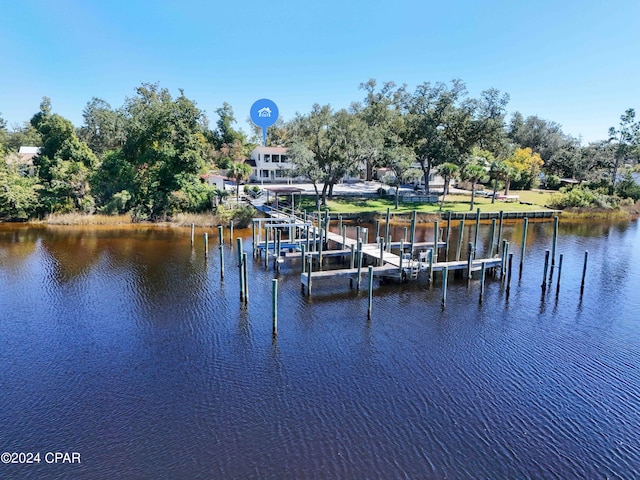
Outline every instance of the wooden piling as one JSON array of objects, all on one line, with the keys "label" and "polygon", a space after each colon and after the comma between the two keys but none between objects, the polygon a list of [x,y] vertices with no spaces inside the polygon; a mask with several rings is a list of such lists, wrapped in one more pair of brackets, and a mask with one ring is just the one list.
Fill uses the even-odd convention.
[{"label": "wooden piling", "polygon": [[256,226],[255,221],[252,221],[252,255],[255,259],[256,255],[257,247],[256,230]]},{"label": "wooden piling", "polygon": [[248,254],[245,252],[243,252],[243,266],[242,264],[243,269],[244,291],[244,303],[248,303],[249,299],[248,276],[248,260],[247,262]]},{"label": "wooden piling", "polygon": [[526,248],[526,244],[528,225],[528,217],[524,218],[523,228],[521,248],[521,254],[519,268],[519,277],[521,277],[522,276],[523,266],[525,256]]},{"label": "wooden piling", "polygon": [[562,268],[563,260],[563,254],[560,254],[559,259],[558,272],[558,276],[556,288],[556,295],[558,295],[559,294],[561,277]]},{"label": "wooden piling", "polygon": [[381,238],[379,245],[379,251],[380,255],[378,264],[379,266],[383,266],[384,264],[384,259],[383,261],[384,255],[384,243]]},{"label": "wooden piling", "polygon": [[240,296],[240,300],[243,301],[245,296],[244,291],[244,285],[243,262],[242,239],[243,238],[237,238],[238,260],[239,274]]},{"label": "wooden piling", "polygon": [[303,243],[301,246],[301,260],[302,258],[301,267],[301,273],[305,273],[306,269],[306,251],[305,246]]},{"label": "wooden piling", "polygon": [[278,311],[278,304],[277,300],[278,288],[278,279],[272,279],[272,334],[277,335]]},{"label": "wooden piling", "polygon": [[442,296],[442,308],[446,307],[447,292],[448,274],[448,268],[446,265],[443,270],[443,275]]},{"label": "wooden piling", "polygon": [[380,235],[380,220],[378,219],[376,220],[375,221],[375,234],[374,238],[378,238]]},{"label": "wooden piling", "polygon": [[463,239],[465,219],[464,218],[460,221],[459,229],[459,233],[457,241],[456,250],[456,261],[460,260],[461,251]]},{"label": "wooden piling", "polygon": [[318,251],[318,260],[319,270],[322,270],[322,264],[323,244],[323,230],[321,227],[319,230],[320,238],[319,237]]},{"label": "wooden piling", "polygon": [[208,233],[205,232],[204,235],[204,252],[205,258],[208,258],[209,249],[208,240]]},{"label": "wooden piling", "polygon": [[417,211],[413,210],[411,223],[410,244],[410,250],[411,258],[413,258],[413,252],[415,240],[415,232],[417,215]]},{"label": "wooden piling", "polygon": [[471,280],[472,276],[472,264],[474,256],[474,247],[473,243],[469,242],[468,245],[467,266],[467,280]]},{"label": "wooden piling", "polygon": [[223,244],[219,244],[220,267],[220,271],[221,279],[222,281],[224,278],[225,271],[224,262],[224,251]]},{"label": "wooden piling", "polygon": [[582,297],[584,290],[585,284],[585,280],[587,268],[588,258],[588,251],[585,251],[583,268],[581,284],[580,290],[580,294]]},{"label": "wooden piling", "polygon": [[384,236],[385,242],[389,235],[390,225],[389,226],[390,220],[390,208],[388,207],[386,212],[385,223],[385,232]]},{"label": "wooden piling", "polygon": [[230,222],[230,227],[229,225],[230,231],[230,243],[233,247],[233,239],[234,237],[233,232],[234,224],[232,219]]},{"label": "wooden piling", "polygon": [[555,215],[554,220],[553,233],[553,237],[551,251],[551,262],[552,270],[555,265],[555,260],[557,243],[558,229],[559,217]]},{"label": "wooden piling", "polygon": [[223,227],[221,224],[218,228],[219,244],[221,245],[225,244],[224,243]]},{"label": "wooden piling", "polygon": [[474,251],[474,258],[477,251],[478,238],[479,234],[480,216],[480,208],[477,208],[474,235],[473,247]]},{"label": "wooden piling", "polygon": [[546,289],[546,283],[549,264],[549,261],[550,251],[546,249],[545,254],[544,269],[542,282],[541,287],[544,292]]},{"label": "wooden piling", "polygon": [[265,225],[265,250],[264,248],[265,255],[264,264],[266,269],[268,269],[269,248],[269,244],[270,230],[266,224]]},{"label": "wooden piling", "polygon": [[194,246],[195,232],[195,227],[194,223],[191,223],[190,240],[192,248]]},{"label": "wooden piling", "polygon": [[451,226],[451,218],[452,214],[450,210],[448,213],[447,211],[447,224],[445,234],[445,261],[448,261],[449,257],[450,234]]},{"label": "wooden piling", "polygon": [[[358,248],[357,269],[357,279],[356,288],[358,291],[360,290],[361,280],[362,255],[361,247]],[[359,245],[361,244],[361,240],[359,240]]]},{"label": "wooden piling", "polygon": [[496,223],[496,219],[494,217],[491,221],[490,235],[489,244],[489,253],[488,258],[492,258],[494,253],[494,240]]},{"label": "wooden piling", "polygon": [[512,274],[513,253],[509,253],[508,256],[508,260],[507,279],[506,292],[507,298],[509,297]]},{"label": "wooden piling", "polygon": [[310,254],[308,257],[307,282],[307,295],[309,296],[311,295],[312,279],[312,269],[313,265],[312,261],[312,257]]},{"label": "wooden piling", "polygon": [[437,262],[439,257],[439,249],[438,245],[439,239],[439,228],[438,221],[434,221],[434,261]]},{"label": "wooden piling", "polygon": [[484,294],[485,286],[486,267],[486,263],[482,261],[481,272],[480,285],[480,289],[479,302],[482,303]]},{"label": "wooden piling", "polygon": [[352,244],[350,246],[351,253],[350,254],[350,268],[353,269],[355,265],[355,246],[356,245]]},{"label": "wooden piling", "polygon": [[324,239],[328,239],[329,230],[331,218],[330,217],[329,211],[327,208],[325,211],[325,230]]},{"label": "wooden piling", "polygon": [[433,281],[433,262],[434,264],[433,255],[433,249],[429,249],[427,254],[428,260],[428,279],[429,285],[431,285]]},{"label": "wooden piling", "polygon": [[501,210],[499,213],[499,223],[498,228],[497,245],[499,249],[501,245],[502,236],[503,222],[504,212]]},{"label": "wooden piling", "polygon": [[373,281],[373,267],[369,265],[368,270],[368,275],[369,273],[368,282],[368,319],[371,319],[372,311],[372,303]]}]

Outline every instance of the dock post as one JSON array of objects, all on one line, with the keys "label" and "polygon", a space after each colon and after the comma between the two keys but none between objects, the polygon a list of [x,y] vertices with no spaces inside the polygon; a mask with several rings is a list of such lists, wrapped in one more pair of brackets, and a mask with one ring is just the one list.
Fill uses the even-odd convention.
[{"label": "dock post", "polygon": [[558,295],[559,294],[560,286],[561,275],[563,259],[563,254],[560,254],[559,259],[558,272],[558,276],[556,290],[556,295]]},{"label": "dock post", "polygon": [[244,299],[244,288],[243,261],[242,242],[242,238],[237,238],[238,258],[239,275],[240,293],[240,300],[243,301]]},{"label": "dock post", "polygon": [[252,221],[252,255],[255,259],[256,255],[257,246],[256,243],[256,228],[255,221]]},{"label": "dock post", "polygon": [[582,296],[584,291],[586,273],[587,269],[588,255],[588,251],[585,251],[583,268],[581,284],[580,291],[580,296]]},{"label": "dock post", "polygon": [[506,295],[508,299],[510,292],[510,287],[512,276],[513,253],[509,253],[508,256],[508,265],[507,276]]},{"label": "dock post", "polygon": [[505,281],[507,274],[506,276],[506,271],[508,267],[508,257],[510,245],[507,241],[503,240],[502,255],[502,263],[503,267],[501,271],[501,281]]},{"label": "dock post", "polygon": [[496,223],[496,219],[492,218],[490,231],[489,250],[489,258],[493,258],[494,250],[493,245],[494,247],[494,240]]},{"label": "dock post", "polygon": [[479,302],[482,303],[484,294],[485,286],[486,266],[486,262],[482,262],[481,271],[480,285],[480,289]]},{"label": "dock post", "polygon": [[343,224],[341,228],[342,238],[342,249],[345,249],[346,245],[346,226],[344,225]]},{"label": "dock post", "polygon": [[[306,225],[305,226],[305,232],[306,248],[307,252],[310,252],[310,228],[308,224]],[[305,210],[305,214],[306,216],[306,212]]]},{"label": "dock post", "polygon": [[278,308],[277,301],[278,283],[278,279],[272,279],[272,334],[277,336],[277,328],[278,314],[277,312]]},{"label": "dock post", "polygon": [[449,257],[450,232],[451,228],[451,211],[447,212],[447,225],[445,235],[445,261],[448,261]]},{"label": "dock post", "polygon": [[428,280],[430,287],[433,282],[433,249],[429,249],[427,254],[428,256]]},{"label": "dock post", "polygon": [[460,259],[462,245],[464,230],[465,221],[464,218],[460,221],[459,230],[459,232],[456,249],[456,261],[459,261]]},{"label": "dock post", "polygon": [[191,227],[190,238],[192,248],[194,246],[195,232],[195,227],[194,223],[191,223]]},{"label": "dock post", "polygon": [[230,232],[230,243],[232,247],[233,245],[233,226],[234,228],[233,220],[230,220],[230,226],[229,224]]},{"label": "dock post", "polygon": [[415,232],[417,215],[417,211],[413,209],[411,224],[410,242],[411,246],[410,247],[410,253],[412,259],[413,257],[413,252],[415,240]]},{"label": "dock post", "polygon": [[378,238],[380,235],[380,220],[378,219],[376,220],[375,221],[375,237],[373,238]]},{"label": "dock post", "polygon": [[225,279],[224,278],[224,269],[225,271],[224,262],[224,252],[223,243],[219,245],[220,265],[220,270],[221,280]]},{"label": "dock post", "polygon": [[[342,233],[343,229],[343,220],[342,215],[338,215],[338,229],[339,233]],[[344,244],[344,241],[343,242]]]},{"label": "dock post", "polygon": [[309,296],[311,295],[312,279],[312,266],[313,268],[312,256],[308,254],[308,258],[307,279],[307,295]]},{"label": "dock post", "polygon": [[438,247],[440,235],[439,228],[438,220],[434,221],[434,258],[437,263],[439,256],[439,245]]},{"label": "dock post", "polygon": [[208,258],[209,249],[208,240],[208,233],[205,232],[204,235],[204,254],[205,258]]},{"label": "dock post", "polygon": [[500,248],[502,236],[503,223],[504,211],[501,210],[499,213],[499,222],[498,229],[497,244],[498,248]]},{"label": "dock post", "polygon": [[248,303],[249,299],[248,274],[248,260],[247,262],[248,254],[244,251],[242,255],[243,257],[243,269],[244,291],[244,303]]},{"label": "dock post", "polygon": [[361,280],[362,255],[361,245],[361,241],[359,238],[359,245],[357,259],[357,279],[356,288],[358,291],[360,290]]},{"label": "dock post", "polygon": [[325,232],[324,237],[325,241],[328,241],[328,237],[330,222],[331,221],[329,211],[327,208],[325,211]]},{"label": "dock post", "polygon": [[356,240],[359,241],[360,241],[361,237],[361,228],[360,226],[356,226]]},{"label": "dock post", "polygon": [[477,246],[479,233],[480,215],[480,208],[477,208],[476,214],[476,218],[474,234],[474,240],[473,244],[474,248],[474,258],[475,260],[475,255],[477,251]]},{"label": "dock post", "polygon": [[522,274],[526,248],[526,244],[528,225],[528,217],[525,217],[524,220],[522,237],[521,250],[521,254],[519,268],[519,278],[521,278]]},{"label": "dock post", "polygon": [[276,271],[280,273],[280,260],[279,262],[281,255],[281,234],[282,234],[281,230],[277,230],[276,233],[275,241],[274,246],[275,246],[274,257],[274,266]]},{"label": "dock post", "polygon": [[386,243],[388,236],[389,238],[389,233],[390,225],[389,227],[390,219],[390,207],[388,207],[386,212],[385,223],[385,231],[384,238]]},{"label": "dock post", "polygon": [[407,241],[407,227],[405,227],[407,226],[403,227],[403,243],[406,243]]},{"label": "dock post", "polygon": [[446,306],[447,291],[448,275],[448,268],[446,265],[443,270],[443,275],[442,296],[442,307],[445,308]]},{"label": "dock post", "polygon": [[[224,240],[223,227],[221,224],[218,228],[219,244],[222,245],[224,244]],[[266,227],[265,228],[266,230]]]},{"label": "dock post", "polygon": [[373,267],[369,265],[368,270],[369,277],[368,280],[368,319],[371,319],[372,309],[372,302],[373,280]]},{"label": "dock post", "polygon": [[559,217],[555,215],[554,220],[554,225],[552,245],[551,254],[551,264],[552,270],[555,265],[555,260],[557,241],[558,229]]},{"label": "dock post", "polygon": [[306,267],[306,249],[304,244],[301,245],[301,249],[302,267],[302,273],[305,273]]},{"label": "dock post", "polygon": [[269,234],[270,230],[267,224],[265,224],[265,261],[264,259],[265,268],[268,269],[269,248]]},{"label": "dock post", "polygon": [[383,266],[384,264],[383,255],[384,257],[384,242],[380,238],[379,247],[380,254],[378,266]]},{"label": "dock post", "polygon": [[320,235],[319,239],[318,252],[318,260],[319,270],[322,270],[322,264],[323,244],[324,239],[323,236],[323,230],[321,227],[319,230],[319,235]]},{"label": "dock post", "polygon": [[350,268],[353,269],[354,269],[355,265],[355,254],[354,256],[355,250],[355,245],[351,243],[350,248],[351,252],[350,257]]},{"label": "dock post", "polygon": [[549,261],[550,251],[546,249],[545,253],[544,270],[543,274],[543,278],[541,286],[543,293],[546,289],[546,282],[548,269],[549,265]]},{"label": "dock post", "polygon": [[468,242],[468,248],[467,269],[467,280],[471,280],[472,276],[472,264],[474,257],[474,246],[472,242]]}]

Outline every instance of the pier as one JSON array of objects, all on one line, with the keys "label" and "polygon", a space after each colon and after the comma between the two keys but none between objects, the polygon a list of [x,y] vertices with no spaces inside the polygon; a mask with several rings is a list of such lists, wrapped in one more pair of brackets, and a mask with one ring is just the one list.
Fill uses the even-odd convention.
[{"label": "pier", "polygon": [[[254,256],[263,257],[266,269],[273,260],[273,268],[279,270],[281,264],[288,260],[301,260],[301,285],[310,294],[312,282],[320,280],[347,279],[352,288],[355,280],[358,290],[363,276],[369,273],[365,265],[372,265],[371,275],[402,282],[426,278],[430,284],[436,272],[466,271],[466,278],[471,279],[473,272],[505,270],[505,256],[497,254],[489,258],[475,258],[475,243],[469,243],[467,259],[459,260],[461,248],[460,241],[456,251],[456,260],[448,262],[450,221],[443,227],[434,221],[434,237],[432,242],[415,242],[415,212],[412,219],[410,232],[405,228],[404,238],[392,240],[388,234],[389,214],[383,232],[377,222],[374,242],[369,241],[370,232],[366,228],[356,227],[355,236],[347,236],[342,216],[332,218],[328,212],[301,213],[282,208],[265,210],[266,218],[254,218],[252,224]],[[348,268],[324,269],[324,258],[337,257],[350,264]],[[330,230],[330,225],[337,220],[337,233]],[[439,259],[440,251],[444,251],[444,260]]]}]

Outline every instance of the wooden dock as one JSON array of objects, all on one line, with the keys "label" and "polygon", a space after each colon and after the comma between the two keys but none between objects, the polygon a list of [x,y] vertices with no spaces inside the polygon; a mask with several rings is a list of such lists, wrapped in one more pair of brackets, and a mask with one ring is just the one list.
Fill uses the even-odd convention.
[{"label": "wooden dock", "polygon": [[[372,277],[387,278],[402,282],[426,277],[432,283],[435,273],[442,272],[444,279],[449,271],[466,271],[466,277],[470,279],[473,272],[490,269],[505,271],[505,256],[494,256],[490,258],[474,259],[475,249],[470,242],[466,260],[439,261],[438,251],[450,247],[447,241],[449,225],[439,227],[438,222],[434,222],[434,242],[415,242],[415,214],[408,242],[406,228],[404,238],[394,241],[389,237],[384,242],[384,236],[376,237],[377,243],[367,242],[369,231],[356,227],[356,238],[346,236],[346,230],[340,217],[337,233],[329,229],[331,219],[328,213],[304,214],[304,219],[292,212],[272,209],[266,218],[254,219],[254,255],[264,255],[266,268],[272,258],[274,262],[274,268],[279,269],[281,264],[290,259],[301,259],[301,284],[310,294],[312,282],[329,279],[348,278],[352,286],[354,281],[359,289],[363,277],[370,271]],[[350,268],[323,269],[323,260],[329,257],[349,258]],[[264,229],[265,239],[261,240],[260,233]]]}]

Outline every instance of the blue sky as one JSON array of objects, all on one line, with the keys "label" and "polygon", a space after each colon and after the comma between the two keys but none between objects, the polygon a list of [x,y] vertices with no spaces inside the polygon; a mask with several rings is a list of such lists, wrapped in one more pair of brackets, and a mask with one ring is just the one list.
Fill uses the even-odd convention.
[{"label": "blue sky", "polygon": [[511,96],[508,110],[560,122],[565,133],[583,137],[584,142],[607,138],[608,127],[618,125],[620,116],[627,108],[640,109],[640,0],[580,1],[438,1],[337,1],[307,2],[278,0],[219,2],[194,0],[172,1],[23,0],[5,3],[0,14],[0,113],[10,123],[27,121],[37,112],[42,96],[51,97],[53,110],[81,126],[83,107],[94,95],[119,108],[141,82],[157,82],[177,96],[179,87],[215,122],[215,111],[225,101],[231,104],[242,129],[250,131],[246,121],[252,101],[265,97],[275,100],[285,121],[310,110],[313,103],[329,104],[338,109],[364,97],[357,85],[372,78],[406,84],[410,90],[422,83],[463,79],[472,97],[493,86]]}]

